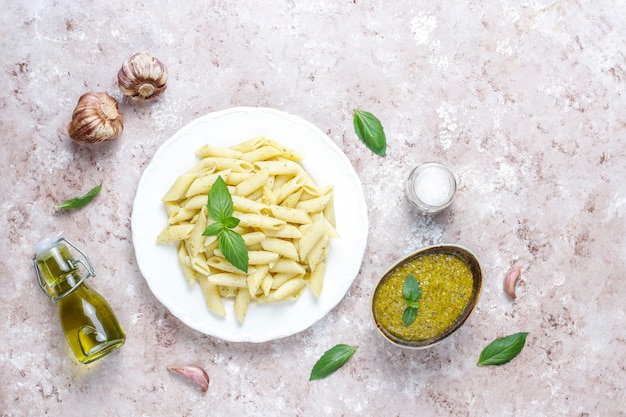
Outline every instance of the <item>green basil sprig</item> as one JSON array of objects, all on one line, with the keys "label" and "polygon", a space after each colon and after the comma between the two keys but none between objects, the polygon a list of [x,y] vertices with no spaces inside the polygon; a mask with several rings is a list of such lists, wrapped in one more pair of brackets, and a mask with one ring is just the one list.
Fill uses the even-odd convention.
[{"label": "green basil sprig", "polygon": [[501,365],[510,361],[520,353],[524,346],[528,332],[519,332],[505,337],[501,337],[496,339],[483,349],[481,353],[477,364],[481,366],[494,365]]},{"label": "green basil sprig", "polygon": [[218,247],[228,261],[234,266],[243,272],[247,272],[249,260],[248,251],[242,236],[233,230],[239,223],[239,219],[232,216],[234,210],[233,205],[232,198],[224,181],[220,175],[209,190],[207,206],[209,215],[215,222],[209,225],[202,234],[205,236],[218,236]]},{"label": "green basil sprig", "polygon": [[355,109],[353,121],[355,132],[361,141],[375,154],[382,157],[386,156],[386,136],[381,122],[370,112]]},{"label": "green basil sprig", "polygon": [[102,182],[89,191],[83,196],[70,199],[66,200],[56,207],[58,209],[76,209],[81,208],[85,206],[93,200],[100,192],[102,187]]},{"label": "green basil sprig", "polygon": [[403,291],[403,295],[405,299],[406,308],[403,312],[403,321],[405,326],[411,325],[415,320],[417,316],[417,311],[420,305],[418,300],[419,300],[422,294],[421,288],[417,280],[412,274],[408,274],[408,275],[404,282]]},{"label": "green basil sprig", "polygon": [[325,378],[333,373],[345,364],[352,356],[356,351],[358,347],[344,344],[338,344],[325,352],[315,364],[312,369],[310,376],[309,381]]}]

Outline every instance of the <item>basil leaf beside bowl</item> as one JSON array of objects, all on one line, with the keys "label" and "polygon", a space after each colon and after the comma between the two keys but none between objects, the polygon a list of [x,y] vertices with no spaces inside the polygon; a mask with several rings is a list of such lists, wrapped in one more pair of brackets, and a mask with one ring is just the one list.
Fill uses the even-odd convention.
[{"label": "basil leaf beside bowl", "polygon": [[481,366],[494,365],[502,365],[512,360],[520,353],[524,346],[528,332],[519,332],[505,337],[501,337],[496,339],[483,349],[481,353],[477,364]]},{"label": "basil leaf beside bowl", "polygon": [[337,344],[323,354],[313,367],[310,376],[309,381],[325,378],[333,373],[345,364],[357,350],[357,346],[352,346],[344,344]]}]

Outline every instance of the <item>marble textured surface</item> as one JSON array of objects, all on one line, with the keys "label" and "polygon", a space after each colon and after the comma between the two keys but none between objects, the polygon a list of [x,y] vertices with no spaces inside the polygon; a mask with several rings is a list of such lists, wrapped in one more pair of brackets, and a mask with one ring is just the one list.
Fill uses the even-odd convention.
[{"label": "marble textured surface", "polygon": [[[463,2],[339,0],[189,1],[152,0],[123,2],[21,0],[4,2],[0,20],[0,134],[3,142],[0,160],[0,221],[5,226],[0,263],[0,346],[0,416],[71,416],[88,409],[100,416],[274,415],[279,416],[626,416],[626,334],[624,273],[626,261],[626,112],[624,101],[626,74],[626,5],[625,1],[473,0]],[[157,148],[178,129],[200,115],[234,106],[266,106],[294,114],[315,123],[345,152],[362,180],[369,210],[370,238],[360,273],[343,301],[323,319],[301,334],[263,344],[229,343],[192,331],[171,315],[152,295],[136,265],[129,221],[137,182]],[[459,243],[474,250],[486,274],[482,296],[467,324],[453,337],[429,351],[407,351],[390,346],[376,333],[369,316],[369,296],[377,279],[395,260],[430,243]],[[87,367],[70,357],[53,306],[38,289],[31,263],[33,243],[59,229],[92,257],[98,276],[92,284],[111,302],[128,334],[127,344],[116,354]],[[91,90],[108,92],[120,100],[126,129],[117,141],[99,146],[80,146],[70,141],[65,130],[79,95]],[[460,181],[455,203],[441,215],[427,218],[414,211],[403,194],[404,181],[415,164],[433,159],[452,167]],[[114,78],[123,60],[136,51],[152,52],[170,67],[169,90],[151,104],[122,100]],[[352,109],[370,110],[382,120],[389,140],[387,158],[374,156],[357,140],[352,125]],[[520,331],[530,332],[525,349],[515,360],[501,367],[476,367],[479,353],[493,338]],[[323,381],[307,381],[314,360],[337,342],[359,345],[356,355],[339,371]],[[196,386],[166,370],[166,366],[190,363],[204,367],[212,378],[209,390],[204,396]],[[66,198],[82,194],[102,180],[103,191],[92,204],[77,212],[61,213],[53,207]],[[505,272],[516,263],[523,267],[516,301],[508,300],[501,287]]]}]

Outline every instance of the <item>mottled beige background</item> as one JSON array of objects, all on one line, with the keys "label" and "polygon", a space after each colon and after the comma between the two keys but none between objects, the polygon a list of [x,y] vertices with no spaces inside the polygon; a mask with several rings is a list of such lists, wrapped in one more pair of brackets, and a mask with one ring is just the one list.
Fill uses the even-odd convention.
[{"label": "mottled beige background", "polygon": [[[86,1],[4,0],[0,14],[0,51],[1,221],[6,230],[1,240],[0,407],[1,416],[48,416],[90,414],[101,416],[194,416],[265,415],[288,416],[626,416],[625,264],[626,260],[626,125],[625,94],[626,8],[625,1],[363,1],[359,0],[169,1]],[[234,106],[267,106],[300,116],[318,126],[345,152],[362,180],[369,209],[370,237],[361,271],[344,300],[322,320],[301,334],[261,345],[227,343],[186,328],[153,297],[136,265],[129,222],[139,176],[159,146],[177,130],[200,115]],[[443,242],[465,244],[479,256],[485,275],[483,297],[464,328],[444,343],[428,351],[407,351],[389,346],[375,331],[369,317],[369,296],[377,278],[395,260],[428,244]],[[116,354],[92,366],[79,365],[70,355],[58,324],[55,308],[38,289],[31,263],[33,243],[54,230],[62,230],[92,257],[98,276],[92,283],[111,302],[128,334],[127,344]],[[115,76],[123,60],[137,50],[153,53],[167,64],[171,74],[168,90],[157,102],[142,104],[121,100],[126,124],[121,138],[104,146],[79,146],[71,142],[64,131],[79,95],[90,90],[105,91],[120,99]],[[416,164],[433,159],[451,167],[460,178],[457,199],[443,215],[429,219],[412,210],[403,193],[404,180]],[[479,352],[492,338],[528,330],[528,343],[519,357],[503,367],[476,367]],[[388,157],[373,156],[356,138],[352,125],[353,108],[369,110],[381,119],[388,135]],[[307,382],[312,363],[335,343],[357,344],[359,349],[347,366],[323,381]],[[208,393],[165,369],[167,365],[201,364],[212,377]],[[84,192],[102,180],[104,190],[92,204],[78,212],[58,213],[52,206]],[[523,265],[517,300],[512,303],[502,292],[502,277],[513,264]]]}]

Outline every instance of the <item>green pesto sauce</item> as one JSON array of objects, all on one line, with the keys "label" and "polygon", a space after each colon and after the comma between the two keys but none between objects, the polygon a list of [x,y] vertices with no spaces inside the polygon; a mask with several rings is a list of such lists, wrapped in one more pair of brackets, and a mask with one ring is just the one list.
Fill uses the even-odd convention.
[{"label": "green pesto sauce", "polygon": [[[415,341],[422,341],[431,339],[439,335],[449,328],[462,313],[471,298],[473,290],[473,280],[472,273],[468,265],[455,255],[438,253],[422,255],[399,267],[381,283],[376,296],[374,306],[377,319],[387,332],[401,339]],[[402,291],[405,279],[409,273],[413,274],[419,283],[422,293],[419,303],[416,320],[408,327],[403,324],[402,315],[406,306]]]}]

